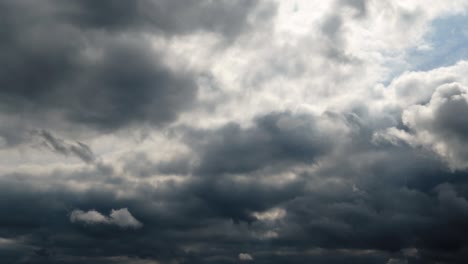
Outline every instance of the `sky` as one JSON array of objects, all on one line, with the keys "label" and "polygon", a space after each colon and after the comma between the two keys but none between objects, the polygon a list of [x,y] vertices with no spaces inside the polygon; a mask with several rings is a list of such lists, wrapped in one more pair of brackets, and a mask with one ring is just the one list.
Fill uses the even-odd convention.
[{"label": "sky", "polygon": [[425,1],[421,0],[107,0],[0,0],[0,263],[193,264],[208,263],[309,264],[463,264],[468,262],[468,26],[468,0]]}]

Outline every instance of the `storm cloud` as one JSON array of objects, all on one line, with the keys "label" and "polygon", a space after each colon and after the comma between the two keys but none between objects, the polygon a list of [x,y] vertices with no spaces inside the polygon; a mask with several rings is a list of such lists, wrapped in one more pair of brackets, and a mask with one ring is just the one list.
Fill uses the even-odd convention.
[{"label": "storm cloud", "polygon": [[468,6],[464,1],[447,1],[428,4],[423,1],[373,1],[361,0],[311,1],[243,0],[227,1],[121,0],[21,1],[0,1],[0,263],[101,263],[106,264],[263,263],[462,264],[468,261],[468,61],[458,47],[454,65],[437,66],[447,61],[432,56],[428,66],[410,54],[434,55],[443,41],[449,34],[438,32],[440,19],[465,17]]},{"label": "storm cloud", "polygon": [[[80,124],[103,130],[113,130],[137,122],[147,122],[158,125],[174,120],[181,111],[190,109],[197,95],[196,72],[184,67],[170,68],[164,60],[164,53],[153,48],[148,35],[167,37],[189,34],[199,31],[219,33],[224,38],[234,38],[249,27],[247,17],[258,4],[254,1],[221,2],[203,1],[133,1],[129,2],[117,1],[75,1],[71,2],[49,1],[38,3],[27,1],[3,1],[0,5],[2,11],[0,55],[4,66],[0,74],[0,99],[4,110],[11,114],[20,114],[41,119],[43,115],[54,115],[64,121]],[[266,17],[274,11],[273,7],[262,7]]]}]

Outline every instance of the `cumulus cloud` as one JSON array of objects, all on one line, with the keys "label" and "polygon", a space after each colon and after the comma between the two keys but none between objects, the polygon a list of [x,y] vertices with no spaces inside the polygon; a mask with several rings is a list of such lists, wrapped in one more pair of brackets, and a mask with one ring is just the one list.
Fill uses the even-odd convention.
[{"label": "cumulus cloud", "polygon": [[70,216],[70,222],[75,223],[80,222],[91,225],[100,224],[109,224],[118,226],[122,228],[131,228],[136,229],[140,228],[144,225],[131,215],[127,208],[123,208],[116,210],[112,209],[109,216],[105,216],[95,210],[91,210],[86,212],[81,210],[73,210]]},{"label": "cumulus cloud", "polygon": [[413,139],[415,142],[432,149],[447,160],[452,167],[462,169],[468,166],[467,160],[468,154],[465,150],[466,149],[468,130],[468,101],[467,88],[455,83],[456,84],[444,85],[437,88],[430,100],[426,105],[416,105],[409,108],[404,111],[402,116],[404,124],[408,126],[415,134]]},{"label": "cumulus cloud", "polygon": [[[398,99],[394,102],[400,102],[400,110],[396,112],[401,113],[401,124],[406,127],[402,130],[395,127],[389,128],[384,132],[376,132],[375,141],[381,139],[396,144],[403,142],[415,147],[423,147],[440,155],[449,165],[453,169],[465,169],[467,165],[466,160],[467,154],[464,150],[467,142],[466,118],[468,109],[466,81],[462,72],[467,68],[464,62],[452,67],[434,71],[434,76],[428,76],[428,73],[419,73],[407,74],[390,86],[395,92]],[[420,88],[423,92],[414,92]]]}]

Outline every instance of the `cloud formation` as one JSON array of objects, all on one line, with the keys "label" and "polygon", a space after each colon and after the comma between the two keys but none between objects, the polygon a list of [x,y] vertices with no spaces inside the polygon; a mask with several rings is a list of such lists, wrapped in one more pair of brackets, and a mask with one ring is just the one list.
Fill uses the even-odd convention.
[{"label": "cloud formation", "polygon": [[86,212],[81,210],[74,210],[70,215],[70,222],[75,223],[80,222],[91,225],[98,224],[107,224],[116,225],[122,228],[133,228],[137,229],[143,226],[143,224],[133,217],[127,208],[124,208],[116,210],[112,209],[108,217],[103,215],[95,210],[91,210]]},{"label": "cloud formation", "polygon": [[252,261],[254,260],[252,256],[250,254],[246,253],[240,253],[239,256],[238,255],[240,261]]},{"label": "cloud formation", "polygon": [[82,142],[70,143],[65,142],[64,140],[56,137],[49,132],[45,130],[35,131],[35,134],[44,139],[44,144],[48,147],[53,151],[66,156],[73,155],[80,159],[84,162],[89,163],[95,161],[95,156],[90,147],[83,143]]},{"label": "cloud formation", "polygon": [[[239,124],[229,123],[218,129],[209,131],[195,131],[189,132],[188,143],[194,150],[199,160],[196,172],[203,175],[209,174],[218,175],[224,173],[248,173],[275,164],[294,162],[311,163],[331,148],[332,135],[337,141],[340,134],[331,128],[328,135],[323,134],[320,126],[327,121],[327,116],[321,120],[313,115],[295,115],[289,112],[283,113],[273,113],[255,118],[253,127],[241,128]],[[338,124],[336,130],[340,129]]]},{"label": "cloud formation", "polygon": [[[184,3],[169,1],[152,1],[144,0],[125,3],[118,1],[103,1],[98,4],[87,0],[70,3],[51,0],[40,3],[7,0],[1,4],[2,26],[0,56],[5,66],[0,76],[0,100],[9,114],[17,115],[19,108],[25,117],[51,123],[51,119],[41,117],[53,115],[63,122],[70,122],[108,131],[116,129],[138,122],[161,124],[174,120],[180,112],[189,109],[197,97],[196,72],[181,65],[170,67],[164,58],[164,50],[156,50],[147,35],[154,34],[154,38],[189,34],[200,31],[218,33],[227,38],[234,38],[249,28],[250,10],[256,10],[257,1],[191,1]],[[266,19],[269,13],[274,13],[273,7],[260,7]],[[22,19],[18,19],[17,13],[22,13]]]},{"label": "cloud formation", "polygon": [[[5,263],[191,264],[206,263],[268,263],[459,264],[468,260],[468,151],[468,67],[463,46],[463,29],[440,33],[439,22],[466,21],[467,1],[452,0],[430,3],[418,0],[398,1],[348,0],[322,1],[235,0],[207,1],[142,0],[130,1],[106,0],[46,1],[8,0],[0,2],[0,168],[0,259]],[[450,58],[438,58],[439,49]],[[415,54],[429,57],[422,61]]]}]

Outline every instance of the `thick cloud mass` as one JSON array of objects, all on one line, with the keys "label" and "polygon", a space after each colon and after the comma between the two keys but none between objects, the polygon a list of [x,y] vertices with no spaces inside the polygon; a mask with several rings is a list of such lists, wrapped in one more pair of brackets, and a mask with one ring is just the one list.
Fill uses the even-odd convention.
[{"label": "thick cloud mass", "polygon": [[468,2],[452,0],[430,3],[418,0],[398,1],[344,0],[324,1],[234,0],[134,0],[69,0],[4,0],[0,4],[0,263],[195,264],[199,263],[384,264],[467,264],[468,258],[468,62],[463,60],[463,47],[448,55],[459,60],[456,64],[433,68],[448,62],[432,56],[424,66],[415,56],[445,53],[453,47],[450,35],[463,43],[462,30],[441,34],[436,29],[438,21],[465,21]]},{"label": "thick cloud mass", "polygon": [[413,106],[403,113],[403,122],[411,129],[415,131],[417,140],[430,147],[443,156],[456,168],[465,168],[467,165],[467,160],[468,154],[465,150],[468,137],[468,102],[467,89],[457,84],[449,84],[437,88],[428,104]]},{"label": "thick cloud mass", "polygon": [[[64,14],[69,17],[72,21],[82,26],[96,28],[101,28],[111,30],[121,30],[119,29],[159,31],[169,35],[190,33],[199,30],[205,30],[223,34],[229,37],[233,37],[241,32],[249,26],[249,22],[245,17],[249,15],[249,11],[256,6],[258,2],[249,0],[223,1],[196,0],[180,1],[158,0],[160,1],[144,0],[139,0],[130,2],[109,0],[100,1],[98,4],[90,0],[80,0],[70,3],[60,3],[60,1],[55,1],[51,3],[57,5],[62,5],[65,11]],[[274,11],[269,7],[265,7],[267,11]]]},{"label": "thick cloud mass", "polygon": [[[228,38],[234,38],[248,28],[248,12],[257,5],[255,1],[104,1],[84,1],[68,2],[58,1],[46,1],[39,3],[28,1],[5,1],[1,3],[0,57],[3,65],[0,75],[0,100],[4,109],[11,114],[22,114],[30,117],[43,119],[43,115],[57,115],[66,121],[106,130],[113,130],[137,121],[159,124],[174,120],[180,111],[190,108],[196,96],[195,72],[182,68],[172,69],[163,60],[164,53],[153,48],[146,35],[151,34],[172,36],[202,31],[219,33]],[[266,13],[274,11],[271,7],[264,7]]]},{"label": "thick cloud mass", "polygon": [[269,166],[285,162],[296,162],[311,163],[331,147],[331,135],[323,135],[315,116],[302,115],[297,116],[287,113],[274,113],[256,118],[253,127],[243,129],[237,123],[230,123],[214,131],[193,131],[189,141],[199,159],[199,163],[196,169],[197,173],[217,175],[225,173],[248,173]]},{"label": "thick cloud mass", "polygon": [[[57,6],[45,2],[43,6],[28,5],[26,1],[13,2],[5,1],[2,10],[2,41],[0,55],[5,66],[0,75],[0,99],[4,108],[12,114],[22,113],[30,118],[42,118],[43,115],[54,114],[67,121],[79,123],[102,129],[115,129],[135,121],[147,121],[158,124],[174,119],[179,111],[189,106],[196,93],[196,88],[192,75],[183,71],[177,73],[171,70],[161,61],[160,56],[140,34],[121,30],[115,33],[99,32],[99,28],[84,28],[60,13],[55,14]],[[14,14],[22,11],[24,18],[18,19]]]}]

